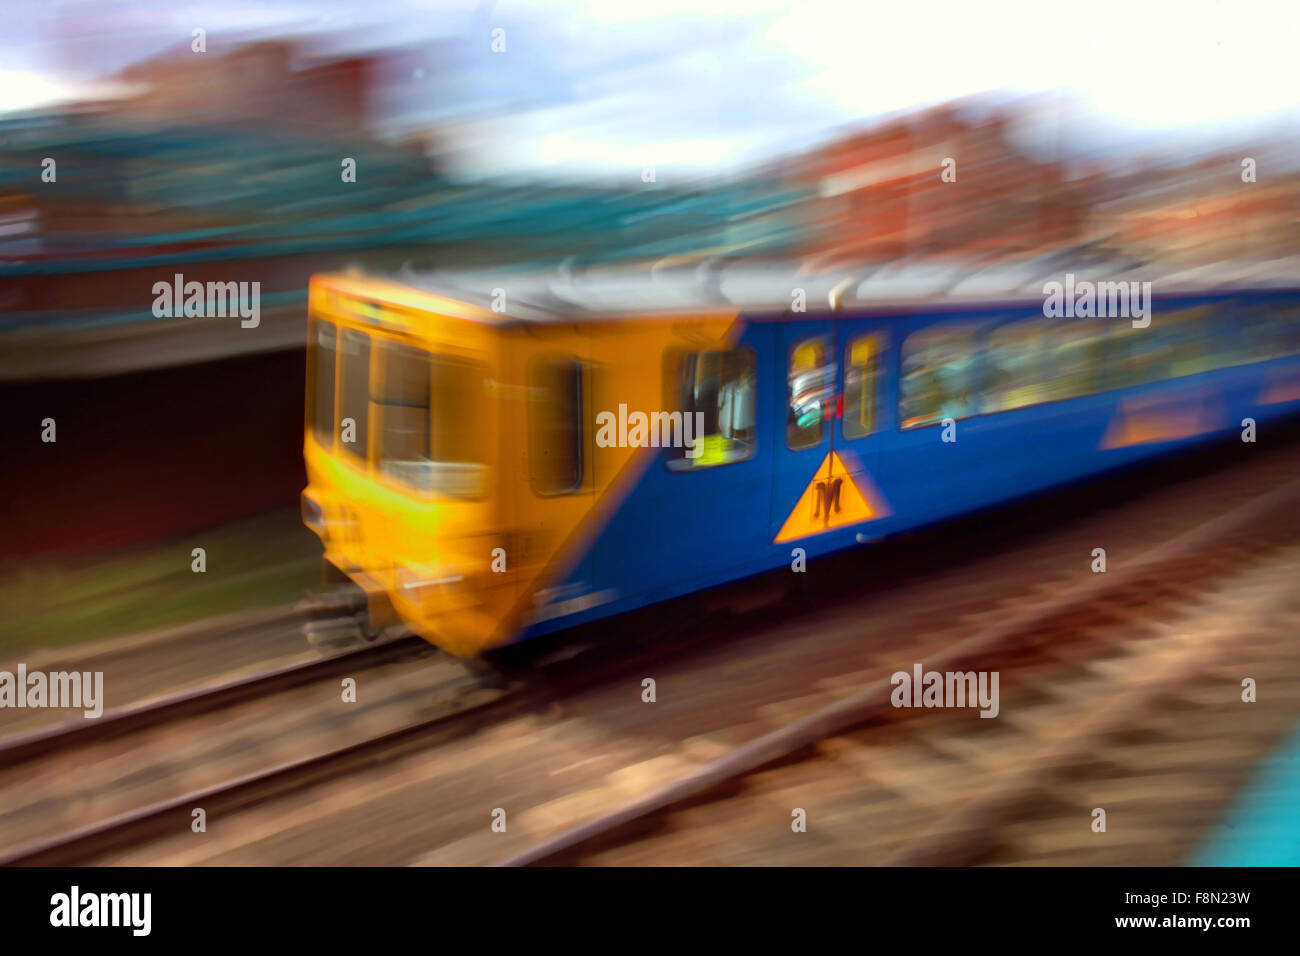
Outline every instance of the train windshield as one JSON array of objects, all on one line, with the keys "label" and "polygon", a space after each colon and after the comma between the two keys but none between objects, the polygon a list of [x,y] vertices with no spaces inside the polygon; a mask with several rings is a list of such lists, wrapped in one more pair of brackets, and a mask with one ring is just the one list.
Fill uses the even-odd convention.
[{"label": "train windshield", "polygon": [[417,490],[464,498],[481,497],[485,492],[486,456],[483,415],[487,372],[482,363],[436,355],[408,345],[385,340],[380,350],[383,388],[371,395],[379,430],[375,452],[378,470],[399,484]]},{"label": "train windshield", "polygon": [[436,355],[410,344],[316,321],[313,335],[311,428],[316,439],[323,446],[366,461],[372,470],[402,489],[461,498],[479,498],[486,492],[486,450],[484,411],[488,374],[484,364],[465,359]]}]

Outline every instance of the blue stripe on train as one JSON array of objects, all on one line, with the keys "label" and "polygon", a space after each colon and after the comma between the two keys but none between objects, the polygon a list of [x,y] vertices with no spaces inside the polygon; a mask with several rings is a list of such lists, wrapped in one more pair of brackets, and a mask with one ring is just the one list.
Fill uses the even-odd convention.
[{"label": "blue stripe on train", "polygon": [[[749,322],[739,342],[756,350],[759,370],[754,456],[742,462],[696,471],[670,471],[666,452],[653,461],[565,583],[569,594],[601,593],[603,604],[534,625],[520,637],[535,636],[789,565],[792,548],[801,547],[810,558],[856,545],[859,533],[874,538],[895,534],[1111,470],[1236,431],[1247,414],[1263,423],[1297,411],[1297,402],[1261,407],[1257,402],[1268,375],[1277,368],[1300,372],[1300,357],[1211,371],[1146,385],[969,418],[960,422],[958,443],[940,443],[937,427],[900,430],[897,426],[899,351],[902,337],[927,324],[1042,315],[1020,305],[1014,309],[955,311],[889,319],[893,333],[879,430],[863,463],[893,513],[885,518],[775,545],[773,528],[798,500],[775,501],[774,474],[785,448],[782,390],[772,388],[780,323]],[[1217,429],[1187,438],[1101,450],[1103,440],[1125,399],[1199,391],[1214,395]],[[1212,300],[1200,294],[1160,303],[1163,309],[1182,308]],[[1247,302],[1271,299],[1295,304],[1295,294],[1230,296]],[[855,442],[841,442],[837,423],[836,446],[855,450]]]}]

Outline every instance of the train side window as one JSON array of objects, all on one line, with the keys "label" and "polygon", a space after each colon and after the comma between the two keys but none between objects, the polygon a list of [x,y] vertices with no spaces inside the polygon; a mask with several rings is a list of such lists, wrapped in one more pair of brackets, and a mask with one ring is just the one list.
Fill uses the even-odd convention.
[{"label": "train side window", "polygon": [[1118,347],[1122,349],[1122,377],[1118,387],[1128,387],[1167,380],[1208,370],[1211,360],[1212,332],[1207,321],[1209,310],[1205,307],[1165,313],[1156,312],[1148,329],[1133,329],[1126,323],[1119,325],[1112,334]]},{"label": "train side window", "polygon": [[1270,337],[1270,317],[1267,305],[1254,303],[1238,302],[1230,331],[1230,345],[1226,362],[1233,366],[1251,363],[1269,358],[1268,341]]},{"label": "train side window", "polygon": [[337,327],[332,323],[316,319],[313,323],[309,372],[311,377],[312,429],[316,441],[325,448],[332,448],[334,433],[335,395],[335,380],[337,349]]},{"label": "train side window", "polygon": [[1280,303],[1275,306],[1274,319],[1278,326],[1281,352],[1284,356],[1300,355],[1300,303]]},{"label": "train side window", "polygon": [[556,495],[574,492],[581,486],[583,478],[583,387],[582,364],[575,359],[548,358],[536,361],[530,367],[529,383],[530,433],[531,439],[530,462],[531,479],[534,490],[540,495]]},{"label": "train side window", "polygon": [[380,471],[400,483],[422,490],[429,490],[431,483],[430,357],[427,353],[412,347],[392,342],[381,341],[379,345],[382,367],[383,390],[376,400],[378,408],[378,451]]},{"label": "train side window", "polygon": [[832,400],[836,371],[833,363],[827,363],[825,339],[810,339],[795,345],[789,354],[788,371],[786,439],[789,449],[797,450],[815,446],[821,442],[828,401]]},{"label": "train side window", "polygon": [[1107,391],[1131,387],[1142,382],[1142,372],[1138,350],[1139,337],[1149,334],[1150,329],[1133,328],[1129,321],[1103,320],[1105,331],[1099,343],[1098,391]]},{"label": "train side window", "polygon": [[1151,372],[1158,379],[1172,379],[1201,373],[1211,369],[1214,359],[1215,344],[1208,306],[1202,306],[1154,317],[1153,330],[1158,323],[1157,337],[1159,348],[1156,367]]},{"label": "train side window", "polygon": [[[755,449],[756,355],[752,348],[744,347],[732,350],[689,353],[681,356],[675,392],[684,417],[690,415],[693,447],[671,448],[668,467],[674,470],[689,470],[738,462],[752,457]],[[703,424],[697,433],[696,422]]]},{"label": "train side window", "polygon": [[1180,325],[1181,339],[1173,359],[1173,373],[1177,376],[1198,374],[1213,370],[1220,360],[1221,347],[1214,318],[1215,308],[1210,305],[1203,305],[1188,310],[1181,318]]},{"label": "train side window", "polygon": [[884,338],[880,335],[866,335],[851,341],[846,348],[843,399],[842,433],[845,439],[856,439],[873,433],[876,428],[876,397],[881,355],[884,347]]},{"label": "train side window", "polygon": [[1278,352],[1280,356],[1291,356],[1300,355],[1300,303],[1288,302],[1274,303],[1270,319],[1275,324]]},{"label": "train side window", "polygon": [[1100,392],[1106,389],[1100,370],[1105,367],[1104,352],[1107,333],[1106,320],[1062,320],[1053,323],[1048,364],[1049,381],[1047,385],[1047,392],[1050,400],[1070,399]]},{"label": "train side window", "polygon": [[[342,446],[353,456],[364,460],[367,456],[370,340],[366,334],[346,328],[341,337],[340,349],[342,357],[338,409],[337,433]],[[346,428],[344,422],[350,418],[354,423],[353,429]]]},{"label": "train side window", "polygon": [[1272,302],[1240,304],[1232,332],[1233,345],[1230,359],[1225,359],[1226,363],[1234,365],[1265,361],[1300,352],[1300,318],[1294,307]]},{"label": "train side window", "polygon": [[945,418],[962,419],[978,413],[975,395],[977,366],[976,329],[974,324],[917,331],[903,342],[900,412],[901,428],[908,429],[941,422]]},{"label": "train side window", "polygon": [[484,413],[488,374],[487,367],[480,362],[443,356],[434,356],[431,363],[432,397],[431,430],[432,486],[435,491],[456,497],[475,498],[486,493],[486,426]]},{"label": "train side window", "polygon": [[1052,378],[1048,366],[1050,355],[1048,341],[1052,323],[1044,320],[1016,321],[995,328],[989,335],[987,347],[987,387],[984,393],[982,410],[987,413],[1010,410],[1039,404],[1048,400],[1048,385]]}]

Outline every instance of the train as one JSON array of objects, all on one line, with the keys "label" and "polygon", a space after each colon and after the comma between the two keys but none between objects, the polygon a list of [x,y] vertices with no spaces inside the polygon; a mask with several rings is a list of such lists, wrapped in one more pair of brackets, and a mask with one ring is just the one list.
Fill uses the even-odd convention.
[{"label": "train", "polygon": [[1066,316],[1048,301],[1079,275],[1115,276],[1124,267],[1056,261],[994,265],[898,263],[803,275],[797,263],[705,262],[642,267],[313,276],[309,290],[303,522],[320,537],[327,568],[364,589],[370,627],[402,625],[454,655],[469,658],[525,640],[788,566],[797,573],[812,560],[1239,431],[1246,454],[1276,420],[1300,411],[1300,288],[1286,267],[1128,268],[1148,280],[1149,302],[1117,300],[1123,282]]}]

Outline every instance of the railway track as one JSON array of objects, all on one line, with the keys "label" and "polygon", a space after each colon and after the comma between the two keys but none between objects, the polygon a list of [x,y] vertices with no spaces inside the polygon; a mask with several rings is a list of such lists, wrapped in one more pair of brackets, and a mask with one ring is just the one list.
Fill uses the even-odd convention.
[{"label": "railway track", "polygon": [[389,730],[228,778],[220,782],[146,804],[75,828],[0,851],[0,866],[73,864],[112,850],[188,828],[196,807],[216,818],[361,769],[467,735],[509,716],[552,704],[640,661],[681,651],[674,641],[652,642],[627,659],[606,648],[586,653],[563,653],[532,668],[519,680],[495,672],[487,682],[482,669],[445,657],[417,637],[402,637],[313,661],[178,694],[105,715],[90,728],[66,725],[11,740],[0,754],[0,766],[13,766],[57,747],[60,753],[176,719],[196,716],[353,670],[358,665],[374,667],[423,651],[436,656],[453,673],[421,696],[425,716]]},{"label": "railway track", "polygon": [[77,718],[0,738],[0,769],[8,768],[56,749],[67,749],[109,739],[139,730],[226,707],[244,700],[266,695],[345,672],[354,668],[394,659],[425,649],[428,645],[417,637],[407,635],[367,646],[334,653],[318,659],[288,663],[258,673],[215,682],[108,710],[96,719]]},{"label": "railway track", "polygon": [[[0,738],[0,771],[21,775],[24,765],[56,755],[65,767],[84,751],[92,764],[100,755],[94,748],[120,750],[119,741],[154,730],[159,731],[251,702],[258,702],[343,675],[363,675],[375,669],[433,654],[428,643],[404,631],[377,637],[374,641],[307,660],[292,660],[252,674],[236,676],[106,710],[99,718],[69,720]],[[202,788],[180,798],[155,800],[138,809],[101,819],[58,835],[40,837],[0,851],[0,864],[63,860],[67,857],[57,848],[112,845],[113,840],[167,820],[167,807],[199,796],[217,801],[224,792],[241,793],[278,777],[289,777],[288,766],[241,774],[220,785]],[[305,618],[304,631],[317,624],[327,633],[342,634],[356,615],[356,596],[334,593],[303,601],[295,610],[296,617]],[[61,800],[73,806],[86,803],[77,774],[64,774],[72,788]],[[463,680],[464,670],[456,667],[446,683],[450,687]],[[312,760],[294,761],[298,773],[307,773]],[[141,748],[144,761],[153,756],[148,745]],[[211,736],[198,724],[193,736]],[[43,795],[37,805],[51,806],[51,798]],[[6,805],[0,819],[14,808]],[[338,757],[350,748],[339,747]],[[0,840],[7,836],[0,827]]]},{"label": "railway track", "polygon": [[320,780],[355,770],[379,759],[390,758],[412,747],[428,746],[430,735],[437,731],[471,732],[473,720],[484,717],[494,708],[499,707],[509,695],[507,691],[487,692],[487,698],[464,703],[453,711],[378,736],[277,765],[180,796],[150,804],[57,836],[37,841],[0,854],[0,865],[64,865],[79,862],[124,844],[135,843],[189,827],[196,807],[211,815],[222,814],[300,789]]},{"label": "railway track", "polygon": [[[1127,734],[1145,737],[1168,716],[1160,711],[1164,702],[1178,702],[1184,690],[1198,683],[1214,687],[1220,702],[1241,691],[1240,645],[1244,637],[1258,647],[1271,646],[1286,636],[1278,629],[1280,619],[1293,620],[1300,607],[1293,585],[1300,551],[1293,543],[1270,555],[1259,555],[1260,565],[1244,573],[1163,638],[1157,635],[1135,642],[1125,666],[1105,675],[1110,693],[1094,693],[1090,713],[1069,710],[1071,723],[1056,727],[1044,719],[1022,757],[969,799],[946,808],[940,819],[891,854],[885,862],[892,865],[965,865],[989,860],[1010,842],[1006,827],[1026,815],[1026,808],[1062,800],[1060,784],[1097,755],[1106,753],[1111,739]],[[1092,799],[1077,802],[1080,823],[1089,819],[1090,804],[1115,804],[1099,792]],[[1098,672],[1092,670],[1076,675],[1071,691]],[[1248,602],[1238,600],[1244,592],[1250,595]]]},{"label": "railway track", "polygon": [[[1295,481],[1156,548],[1139,559],[1019,611],[921,662],[927,671],[1001,669],[1003,692],[1029,688],[1045,667],[1065,665],[1070,675],[1041,682],[1051,689],[1044,704],[1008,714],[1005,701],[996,743],[979,743],[979,720],[969,711],[896,708],[890,703],[894,685],[887,677],[740,747],[653,791],[507,856],[502,865],[574,864],[581,861],[651,863],[731,844],[750,821],[795,840],[776,861],[803,862],[789,816],[821,790],[855,794],[844,807],[826,808],[845,847],[854,847],[853,804],[871,806],[865,816],[878,839],[858,857],[838,862],[878,862],[907,865],[972,863],[987,858],[1000,843],[1003,824],[1041,803],[1053,783],[1087,761],[1099,744],[1131,727],[1172,693],[1230,658],[1235,639],[1264,629],[1275,639],[1294,637],[1295,573],[1300,557],[1300,481]],[[1206,592],[1219,592],[1206,620],[1183,620],[1185,608],[1206,601]],[[1243,588],[1253,595],[1244,610],[1232,600]],[[782,797],[794,802],[776,817],[772,806]],[[1077,823],[1088,834],[1088,807],[1081,807]],[[907,745],[918,732],[909,725],[922,725],[929,736]],[[825,850],[824,841],[806,841],[803,847]],[[1134,665],[1107,668],[1118,657]],[[877,783],[863,794],[863,776]],[[899,659],[898,670],[909,671],[911,662]]]}]

